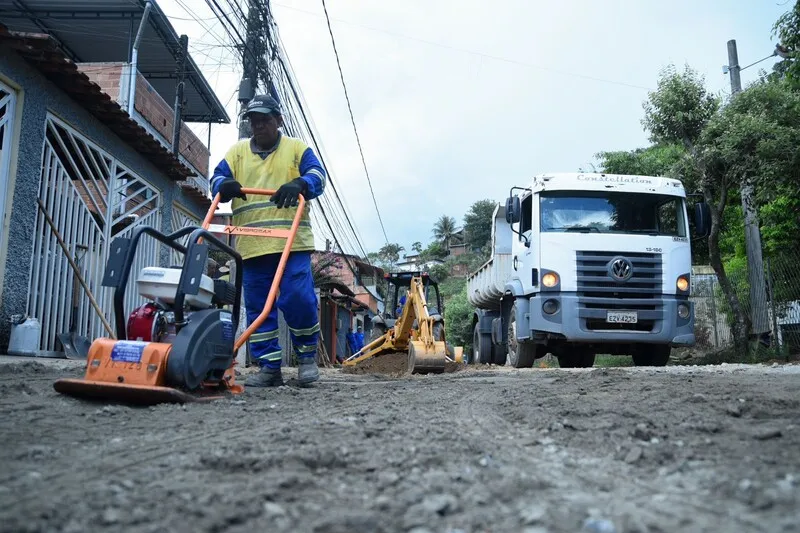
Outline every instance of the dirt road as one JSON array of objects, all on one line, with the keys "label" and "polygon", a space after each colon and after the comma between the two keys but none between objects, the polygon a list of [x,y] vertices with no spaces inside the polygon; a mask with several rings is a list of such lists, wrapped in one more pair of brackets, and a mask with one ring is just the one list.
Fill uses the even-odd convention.
[{"label": "dirt road", "polygon": [[0,531],[268,532],[582,532],[800,532],[800,367],[671,367],[660,369],[523,370],[473,369],[429,377],[394,378],[326,370],[315,389],[282,388],[245,394],[241,399],[200,405],[135,408],[85,403],[58,395],[51,387],[56,377],[83,373],[72,363],[0,362],[0,393],[4,463],[0,476]]}]

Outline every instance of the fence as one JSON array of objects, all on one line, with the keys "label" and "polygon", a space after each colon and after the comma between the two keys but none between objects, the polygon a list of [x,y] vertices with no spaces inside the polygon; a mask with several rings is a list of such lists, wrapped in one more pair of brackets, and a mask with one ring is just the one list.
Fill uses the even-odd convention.
[{"label": "fence", "polygon": [[[764,343],[794,353],[800,352],[800,252],[791,252],[764,258],[764,289],[751,295],[751,284],[748,278],[748,268],[745,261],[733,261],[726,265],[726,273],[737,296],[744,313],[752,325],[751,332],[760,336]],[[710,267],[694,267],[692,278],[692,299],[695,305],[695,323],[696,345],[699,349],[721,349],[733,344],[733,328],[734,318],[716,275]]]}]

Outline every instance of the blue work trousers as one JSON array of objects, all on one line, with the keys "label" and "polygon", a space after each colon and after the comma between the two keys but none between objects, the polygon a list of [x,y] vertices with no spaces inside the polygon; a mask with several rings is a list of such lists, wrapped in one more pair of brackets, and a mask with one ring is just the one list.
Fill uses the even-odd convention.
[{"label": "blue work trousers", "polygon": [[[289,256],[279,287],[280,291],[276,302],[267,318],[257,330],[249,338],[252,356],[260,366],[266,366],[270,368],[280,368],[282,359],[282,349],[279,342],[278,309],[282,311],[290,332],[293,347],[299,359],[316,357],[318,338],[320,330],[317,303],[312,277],[310,252],[292,252]],[[268,254],[243,261],[243,287],[248,326],[253,323],[263,309],[280,259],[280,254]]]}]

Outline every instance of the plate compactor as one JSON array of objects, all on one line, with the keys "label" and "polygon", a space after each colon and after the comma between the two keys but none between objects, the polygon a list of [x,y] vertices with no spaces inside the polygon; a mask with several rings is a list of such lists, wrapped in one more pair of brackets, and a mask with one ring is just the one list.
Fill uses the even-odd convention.
[{"label": "plate compactor", "polygon": [[[267,317],[275,303],[280,282],[305,206],[304,197],[299,197],[297,211],[290,230],[212,225],[211,221],[221,199],[217,194],[201,227],[186,227],[167,236],[147,226],[137,227],[128,238],[118,238],[113,241],[102,284],[114,290],[114,310],[117,338],[98,338],[90,346],[84,378],[80,379],[59,379],[54,384],[55,391],[72,396],[140,404],[175,403],[215,399],[243,392],[243,387],[235,381],[235,354]],[[239,338],[234,338],[238,327],[242,295],[242,258],[236,251],[217,238],[214,233],[286,239],[286,243],[264,309]],[[138,295],[150,300],[125,317],[124,298],[138,243],[145,234],[182,253],[185,259],[181,268],[144,267],[140,272],[137,282]],[[236,266],[234,283],[209,277],[204,274],[209,248],[204,240],[234,259]],[[273,195],[273,190],[242,188],[247,195]],[[189,240],[184,247],[179,241],[187,235]]]}]

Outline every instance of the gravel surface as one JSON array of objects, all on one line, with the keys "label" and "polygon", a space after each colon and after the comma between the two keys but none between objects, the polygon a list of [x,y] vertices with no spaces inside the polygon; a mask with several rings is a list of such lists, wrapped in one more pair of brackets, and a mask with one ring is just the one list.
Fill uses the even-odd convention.
[{"label": "gravel surface", "polygon": [[1,431],[5,460],[0,477],[0,531],[33,532],[129,531],[134,532],[392,532],[435,533],[508,532],[779,532],[800,530],[800,366],[728,366],[604,369],[542,369],[472,368],[434,376],[405,376],[384,365],[376,366],[384,375],[325,369],[316,387],[262,390],[214,403],[138,408],[81,401],[59,395],[51,387],[55,378],[83,375],[78,361],[0,359]]}]

